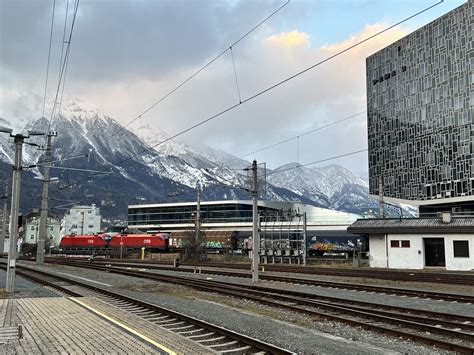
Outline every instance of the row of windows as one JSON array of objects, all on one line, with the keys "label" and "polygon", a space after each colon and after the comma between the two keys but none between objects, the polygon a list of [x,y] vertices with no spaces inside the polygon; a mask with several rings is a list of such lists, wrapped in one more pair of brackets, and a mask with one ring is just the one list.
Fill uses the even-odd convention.
[{"label": "row of windows", "polygon": [[[460,241],[453,241],[454,258],[455,257],[469,257],[469,242],[466,240],[462,240]],[[410,248],[410,240],[392,240],[391,239],[390,244],[392,248]]]},{"label": "row of windows", "polygon": [[408,240],[400,240],[402,241],[396,240],[392,240],[391,243],[391,247],[394,248],[400,248],[398,247],[406,248],[410,248],[410,241]]},{"label": "row of windows", "polygon": [[[137,208],[129,209],[128,221],[130,225],[151,224],[164,224],[187,223],[193,223],[195,218],[196,206],[177,206],[175,207]],[[201,218],[203,222],[212,222],[216,223],[223,222],[248,222],[252,220],[252,205],[243,205],[227,204],[225,205],[201,206]],[[259,212],[279,212],[276,210],[259,206]]]},{"label": "row of windows", "polygon": [[[35,227],[34,225],[30,227],[31,231],[37,230],[36,229],[36,225]],[[53,231],[54,227],[50,227],[50,230]]]}]

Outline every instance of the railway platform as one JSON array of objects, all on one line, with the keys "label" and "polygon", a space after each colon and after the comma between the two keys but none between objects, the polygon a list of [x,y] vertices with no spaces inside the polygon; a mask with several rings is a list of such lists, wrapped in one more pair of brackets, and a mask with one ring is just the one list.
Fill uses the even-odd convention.
[{"label": "railway platform", "polygon": [[93,353],[98,354],[129,354],[133,353],[148,354],[178,354],[185,353],[190,354],[209,353],[209,349],[202,347],[196,343],[191,343],[183,337],[164,329],[157,332],[144,320],[94,298],[90,297],[45,297],[23,298],[17,296],[16,298],[0,299],[0,353],[5,354],[89,354]]}]

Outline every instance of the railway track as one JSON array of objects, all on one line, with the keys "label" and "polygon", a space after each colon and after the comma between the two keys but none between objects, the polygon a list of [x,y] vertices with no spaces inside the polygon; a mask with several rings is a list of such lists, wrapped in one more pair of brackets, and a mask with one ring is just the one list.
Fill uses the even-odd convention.
[{"label": "railway track", "polygon": [[[343,289],[377,293],[412,297],[427,298],[454,302],[469,303],[474,303],[474,296],[470,295],[452,294],[448,293],[409,289],[396,288],[392,287],[364,285],[365,284],[338,282],[317,280],[311,279],[306,279],[299,277],[290,277],[267,275],[260,274],[260,279],[269,281],[316,286],[321,287]],[[93,264],[108,265],[113,265],[122,267],[139,268],[143,266],[148,269],[169,271],[187,273],[193,273],[197,270],[190,268],[173,268],[168,266],[148,265],[133,263],[95,262],[73,261],[66,261],[63,259],[48,260],[53,263],[68,264],[76,263],[76,265],[89,265]],[[247,278],[252,278],[249,272],[236,272],[221,270],[206,270],[202,273],[213,275],[238,277]]]},{"label": "railway track", "polygon": [[[344,277],[378,279],[396,281],[434,283],[441,283],[459,285],[474,285],[474,274],[462,273],[445,272],[447,273],[431,272],[403,271],[368,269],[349,269],[327,268],[304,266],[265,264],[264,266],[266,271],[314,275],[323,275]],[[250,265],[239,263],[224,263],[208,262],[204,263],[190,262],[182,262],[182,266],[241,270],[250,271]],[[172,263],[168,262],[153,261],[147,260],[148,261],[133,260],[135,264],[156,265],[172,266]],[[106,262],[115,263],[128,263],[123,261],[115,259],[111,259]],[[50,259],[65,259],[63,258],[53,258]]]},{"label": "railway track", "polygon": [[181,277],[151,273],[144,270],[126,270],[121,268],[98,265],[72,263],[72,265],[94,269],[129,276],[149,279],[162,282],[169,282],[209,292],[218,293],[232,297],[249,299],[270,306],[284,309],[318,318],[324,318],[399,337],[409,338],[422,343],[433,345],[457,352],[468,353],[474,352],[474,317],[456,315],[437,312],[433,312],[366,302],[348,300],[332,297],[324,297],[300,292],[280,290],[258,286],[241,285],[186,277]]},{"label": "railway track", "polygon": [[[84,292],[71,290],[69,286],[75,286],[87,291],[87,295],[96,297],[105,302],[144,319],[158,326],[181,335],[206,347],[212,352],[220,354],[292,354],[292,352],[247,336],[165,308],[114,292],[54,274],[18,265],[17,270],[18,275],[53,289],[61,295],[77,297],[84,297]],[[3,269],[7,268],[2,264]]]}]

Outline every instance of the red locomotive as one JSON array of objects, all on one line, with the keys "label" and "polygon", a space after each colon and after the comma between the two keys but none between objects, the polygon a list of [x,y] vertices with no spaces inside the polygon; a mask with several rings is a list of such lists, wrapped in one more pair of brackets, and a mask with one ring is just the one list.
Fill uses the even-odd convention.
[{"label": "red locomotive", "polygon": [[63,236],[60,242],[59,248],[59,252],[74,254],[84,253],[105,254],[109,254],[120,251],[125,252],[138,250],[144,247],[148,250],[153,251],[164,251],[168,250],[169,239],[169,235],[165,233],[145,234],[147,233],[137,230],[129,230],[125,227],[121,232],[117,232],[112,229],[106,232],[90,235],[77,235],[73,234]]}]

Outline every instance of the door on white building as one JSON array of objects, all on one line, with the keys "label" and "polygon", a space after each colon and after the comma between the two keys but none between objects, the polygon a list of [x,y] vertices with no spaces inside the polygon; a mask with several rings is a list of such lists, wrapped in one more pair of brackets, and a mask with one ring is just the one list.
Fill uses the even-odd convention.
[{"label": "door on white building", "polygon": [[445,267],[445,253],[444,238],[424,238],[425,263],[425,266],[436,266]]}]

